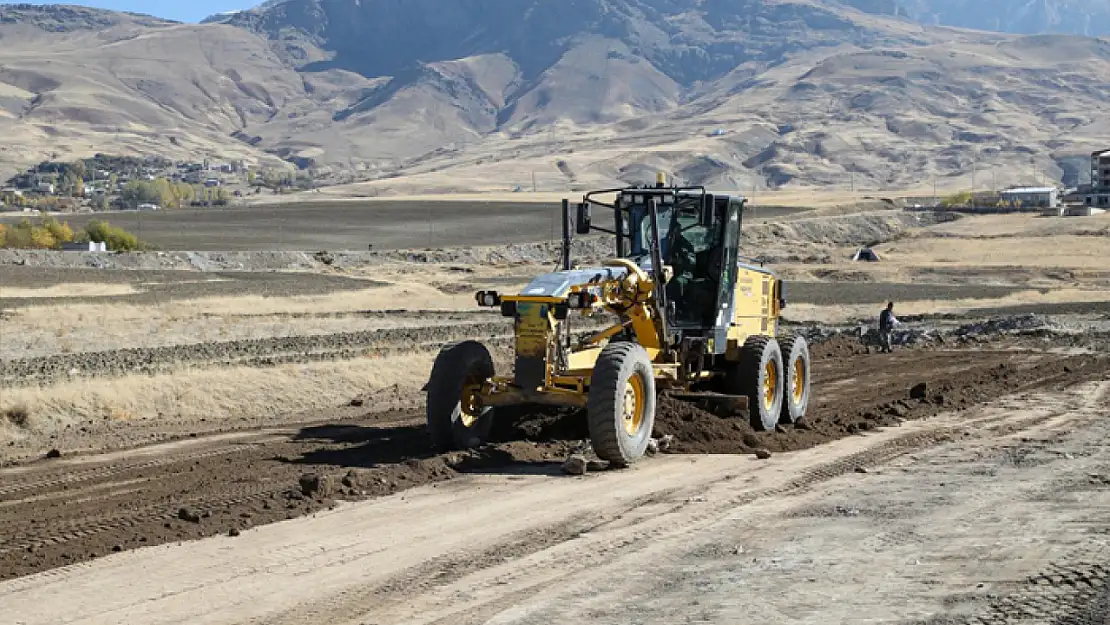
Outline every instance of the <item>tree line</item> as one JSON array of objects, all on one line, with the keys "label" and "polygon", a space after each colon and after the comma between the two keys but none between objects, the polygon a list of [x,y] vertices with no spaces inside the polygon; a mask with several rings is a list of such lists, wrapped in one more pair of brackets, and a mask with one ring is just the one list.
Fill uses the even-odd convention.
[{"label": "tree line", "polygon": [[0,248],[13,249],[60,249],[64,243],[104,242],[107,249],[113,251],[134,251],[150,248],[133,234],[102,220],[93,220],[88,223],[83,231],[74,232],[67,222],[61,222],[53,217],[46,217],[37,225],[25,218],[14,224],[0,224]]}]

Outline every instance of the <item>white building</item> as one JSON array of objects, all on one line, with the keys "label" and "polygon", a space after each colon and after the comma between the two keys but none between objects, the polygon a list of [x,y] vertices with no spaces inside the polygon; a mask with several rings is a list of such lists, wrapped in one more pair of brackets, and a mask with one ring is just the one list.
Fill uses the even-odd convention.
[{"label": "white building", "polygon": [[1038,208],[1047,209],[1056,208],[1059,202],[1058,191],[1055,187],[1022,187],[1009,189],[1001,192],[1001,200],[1005,203],[1023,208]]}]

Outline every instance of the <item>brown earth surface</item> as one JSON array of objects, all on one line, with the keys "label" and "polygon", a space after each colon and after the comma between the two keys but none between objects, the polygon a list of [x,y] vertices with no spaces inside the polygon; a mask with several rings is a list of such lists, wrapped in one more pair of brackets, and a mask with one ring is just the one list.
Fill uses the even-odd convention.
[{"label": "brown earth surface", "polygon": [[[355,500],[395,493],[423,484],[437,485],[465,474],[558,474],[562,460],[586,435],[582,420],[570,412],[524,411],[503,416],[493,443],[473,451],[431,455],[419,412],[374,413],[343,420],[324,414],[303,425],[206,434],[151,446],[108,453],[52,457],[0,469],[0,578],[9,579],[134,548],[230,533],[327,509],[339,500]],[[674,452],[745,454],[759,448],[779,452],[801,449],[949,411],[972,407],[1013,393],[1059,389],[1110,376],[1110,359],[1103,355],[1057,353],[1007,340],[981,347],[913,349],[886,355],[870,354],[846,339],[814,347],[814,395],[805,425],[758,433],[739,420],[718,417],[685,404],[663,399],[655,433],[675,436]],[[911,394],[910,388],[925,382],[926,392]]]},{"label": "brown earth surface", "polygon": [[[208,251],[351,250],[388,250],[416,248],[521,243],[560,239],[559,203],[476,201],[379,201],[364,202],[309,201],[286,204],[237,206],[214,209],[179,209],[155,212],[117,212],[64,216],[74,230],[83,229],[91,220],[103,220],[136,234],[139,238],[164,250]],[[782,207],[759,207],[757,222],[806,212],[804,208]],[[566,198],[577,202],[583,193],[567,191]],[[8,218],[0,217],[0,222],[23,218],[17,215]]]}]

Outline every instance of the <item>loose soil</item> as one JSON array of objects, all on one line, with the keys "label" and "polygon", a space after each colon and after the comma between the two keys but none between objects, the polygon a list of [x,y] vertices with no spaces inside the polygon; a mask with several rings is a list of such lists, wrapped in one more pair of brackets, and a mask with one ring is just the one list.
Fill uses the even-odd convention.
[{"label": "loose soil", "polygon": [[[572,411],[523,411],[502,415],[493,443],[472,451],[430,455],[421,415],[410,412],[371,414],[344,422],[322,421],[291,429],[271,429],[201,436],[163,445],[101,455],[56,457],[0,470],[0,533],[7,538],[0,548],[0,579],[8,579],[133,548],[229,533],[326,509],[339,500],[358,500],[394,493],[422,484],[438,484],[467,473],[540,473],[558,475],[561,461],[586,438],[583,420]],[[748,453],[761,448],[776,452],[793,450],[993,400],[1001,396],[1035,389],[1053,389],[1110,376],[1110,357],[1054,354],[1035,349],[912,349],[886,355],[855,353],[844,342],[813,349],[814,400],[805,426],[783,426],[779,431],[757,433],[739,419],[718,417],[685,403],[662,398],[655,434],[675,436],[674,453]],[[924,381],[927,392],[912,399],[909,390]]]}]

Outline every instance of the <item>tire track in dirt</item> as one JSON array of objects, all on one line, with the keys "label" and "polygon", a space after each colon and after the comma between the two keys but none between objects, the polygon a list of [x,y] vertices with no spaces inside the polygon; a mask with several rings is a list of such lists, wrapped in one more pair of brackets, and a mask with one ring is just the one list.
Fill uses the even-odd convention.
[{"label": "tire track in dirt", "polygon": [[[41,471],[18,466],[5,472],[13,479],[4,485],[0,502],[25,501],[19,506],[0,506],[0,530],[12,539],[0,551],[0,578],[8,578],[104,555],[114,550],[206,536],[301,515],[328,507],[333,498],[360,500],[474,472],[526,465],[554,468],[582,435],[573,414],[557,415],[551,424],[535,428],[530,421],[552,417],[526,411],[501,437],[482,449],[436,456],[429,452],[421,415],[410,413],[372,415],[351,423],[303,426],[294,436],[252,445],[229,443],[237,453],[178,451],[161,458],[118,462],[103,468],[93,467],[69,479],[65,468],[41,463]],[[924,401],[910,407],[904,418],[913,419],[995,400],[1000,395],[1051,380],[1060,385],[1106,372],[1107,363],[1090,357],[1008,352],[997,357],[1025,359],[1025,366],[996,372],[997,361],[971,349],[947,354],[911,353],[856,358],[856,368],[843,367],[837,360],[815,360],[814,378],[826,381],[840,375],[876,375],[876,384],[865,394],[847,385],[820,402],[810,429],[752,434],[742,424],[703,413],[693,415],[704,424],[729,427],[724,438],[735,446],[723,453],[744,453],[750,434],[761,446],[778,449],[800,449],[894,423],[884,407],[904,402],[908,379],[916,381],[911,363],[918,358],[956,360],[938,385],[957,384],[956,389],[977,388],[956,402]],[[870,455],[801,479],[793,488],[852,471],[861,462],[877,462]],[[308,471],[332,480],[331,492],[301,493],[297,480]],[[121,482],[144,479],[141,496],[97,491],[109,480]],[[936,443],[936,438],[903,441],[909,449]],[[1073,366],[1077,372],[1061,378],[1060,372]],[[186,519],[177,518],[180,508],[187,508]],[[826,365],[835,373],[830,377],[821,372]],[[896,445],[888,453],[903,453]]]},{"label": "tire track in dirt", "polygon": [[[961,625],[1020,625],[1033,622],[1055,625],[1110,625],[1110,524],[1096,513],[1090,512],[1085,537],[1077,544],[1054,557],[1052,562],[1025,578],[1002,584],[1006,592],[989,598],[987,607],[972,614],[952,617],[949,622]],[[1110,431],[1107,423],[1096,415],[1110,393],[1110,382],[1104,382],[1098,390],[1070,407],[1071,419],[1050,420],[1039,432],[1021,432],[1022,445],[1031,445],[1042,451],[1053,441],[1065,440],[1068,433],[1083,428],[1097,428],[1104,436],[1093,435],[1092,440],[1105,440]],[[1049,505],[1074,505],[1074,496],[1081,491],[1104,488],[1110,484],[1110,466],[1104,462],[1084,470],[1085,480],[1066,483],[1051,481],[1026,494]],[[1046,462],[1070,461],[1073,457],[1057,455]],[[1013,446],[1005,445],[994,457],[1004,456]],[[1055,418],[1061,411],[1051,411]],[[1095,474],[1089,473],[1092,468],[1100,472]]]},{"label": "tire track in dirt", "polygon": [[[496,604],[463,607],[425,622],[416,615],[403,613],[402,621],[454,625],[461,622],[480,622],[541,586],[556,585],[587,570],[684,533],[694,533],[742,507],[770,498],[788,497],[863,468],[873,468],[900,457],[964,437],[989,438],[1003,431],[1014,432],[1050,421],[1052,414],[1020,419],[1004,413],[972,417],[959,424],[934,427],[908,434],[807,470],[777,487],[752,490],[710,505],[696,495],[712,487],[741,479],[738,474],[683,489],[668,489],[636,501],[600,519],[595,514],[521,532],[488,549],[435,558],[381,583],[350,590],[291,609],[277,619],[267,617],[267,625],[291,625],[307,622],[334,622],[364,618],[372,610],[379,614],[404,605],[414,596],[446,587],[480,571],[497,567],[508,559],[529,558],[529,568],[511,573],[492,575],[480,585],[471,580],[465,585],[470,596],[489,591],[498,597]],[[619,527],[622,537],[612,541],[594,539],[589,534]],[[508,586],[517,590],[507,596],[500,591]],[[672,522],[673,515],[682,515],[681,524]],[[645,510],[661,504],[660,510]],[[442,604],[450,603],[444,596]]]},{"label": "tire track in dirt", "polygon": [[[1028,418],[995,409],[954,424],[943,425],[896,439],[815,467],[780,487],[760,490],[723,501],[698,514],[684,516],[703,523],[697,526],[662,519],[657,525],[660,531],[655,533],[638,526],[621,527],[625,534],[631,533],[646,539],[618,542],[612,552],[599,554],[598,560],[590,560],[600,548],[594,544],[577,544],[575,556],[557,560],[529,559],[528,570],[518,572],[526,580],[497,576],[486,589],[494,599],[485,603],[475,600],[448,613],[437,612],[433,618],[415,612],[382,613],[382,602],[363,602],[359,607],[340,614],[352,618],[366,618],[372,611],[376,622],[432,623],[439,625],[486,622],[506,610],[519,609],[546,588],[559,588],[573,583],[592,567],[600,567],[635,553],[655,553],[656,546],[687,535],[706,536],[694,549],[704,547],[721,548],[718,538],[709,530],[713,524],[735,513],[737,508],[768,499],[781,499],[801,494],[848,472],[879,467],[899,458],[949,442],[980,441],[990,445],[1001,436],[1050,436],[1069,427],[1087,427],[1094,418],[1086,409],[1095,405],[1091,399],[1071,406],[1066,410],[1052,410]],[[1065,590],[1073,585],[1079,592],[1072,599],[1078,607],[1066,614],[1094,614],[1089,600],[1099,592],[1094,586],[1095,571],[1081,563],[1099,562],[1106,550],[1096,542],[1074,552],[1086,559],[1062,558],[1062,562],[1081,562],[1073,567],[1075,584],[1066,577],[1055,581]],[[474,579],[465,579],[452,588],[440,588],[434,597],[398,597],[398,604],[414,604],[425,608],[459,604],[484,590]],[[679,513],[691,505],[689,500],[664,509],[649,512],[642,517],[654,524],[656,516]],[[1072,620],[1063,617],[1058,625],[1105,625],[1101,620]],[[958,618],[914,621],[916,625],[965,622]],[[541,579],[533,573],[538,569],[560,573]],[[1012,625],[1027,621],[1016,619],[996,621]],[[968,624],[987,623],[995,625],[995,621],[968,620]],[[516,611],[514,616],[524,621],[526,612]],[[694,499],[703,510],[707,505],[704,499]],[[652,557],[640,556],[637,562],[654,561]],[[1093,586],[1089,589],[1083,586],[1084,578]],[[1011,618],[1020,612],[1010,611]]]}]

